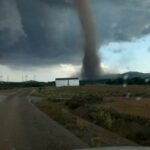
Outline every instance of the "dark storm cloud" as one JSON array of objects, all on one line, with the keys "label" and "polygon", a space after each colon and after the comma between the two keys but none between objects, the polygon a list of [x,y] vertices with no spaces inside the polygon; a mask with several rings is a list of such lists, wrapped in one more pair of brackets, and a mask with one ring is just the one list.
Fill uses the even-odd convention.
[{"label": "dark storm cloud", "polygon": [[143,33],[145,35],[150,33],[150,24],[146,25],[145,25],[142,31],[142,35]]},{"label": "dark storm cloud", "polygon": [[[3,59],[2,60],[0,56],[0,63],[11,66],[29,66],[52,65],[59,63],[80,63],[82,58],[83,46],[83,39],[82,32],[78,17],[73,4],[73,0],[4,0],[0,0],[0,55]],[[94,18],[96,25],[96,30],[98,42],[107,43],[113,41],[128,41],[133,38],[143,36],[143,34],[150,34],[149,30],[145,28],[149,24],[150,13],[149,9],[150,5],[150,0],[107,0],[89,0],[92,10]]]},{"label": "dark storm cloud", "polygon": [[0,43],[1,47],[0,48],[2,47],[6,48],[5,47],[12,45],[18,41],[21,37],[25,36],[25,34],[23,30],[23,27],[21,21],[21,17],[19,12],[17,8],[17,2],[16,4],[15,0],[0,0]]},{"label": "dark storm cloud", "polygon": [[[76,37],[77,37],[79,33],[78,29],[74,29],[70,28],[70,25],[75,26],[79,25],[74,20],[70,23],[67,22],[73,15],[74,17],[74,12],[70,9],[69,5],[65,6],[65,2],[58,5],[63,8],[57,8],[57,5],[54,7],[54,1],[45,2],[40,0],[33,0],[32,2],[28,0],[19,0],[14,2],[17,7],[15,11],[18,13],[21,19],[20,23],[26,36],[22,37],[23,38],[19,37],[17,41],[10,46],[6,48],[7,43],[11,41],[9,34],[10,29],[6,30],[0,30],[0,41],[2,44],[1,49],[1,53],[6,57],[5,61],[1,59],[1,63],[4,64],[8,63],[8,65],[16,64],[17,65],[47,65],[59,63],[63,62],[69,62],[73,59],[69,57],[73,54],[75,58],[74,60],[78,60],[77,59],[75,51],[79,51],[80,47],[78,46],[80,42]],[[13,18],[15,22],[16,16],[9,16]],[[16,26],[12,24],[8,26]],[[6,12],[9,11],[9,9],[6,9]],[[73,35],[71,40],[70,35]],[[6,44],[3,44],[5,40]],[[11,5],[9,1],[7,2]],[[59,3],[57,2],[57,0],[55,4]],[[53,4],[52,6],[49,4]]]},{"label": "dark storm cloud", "polygon": [[141,32],[142,31],[144,26],[150,22],[148,18],[150,17],[150,10],[149,12],[150,1],[148,0],[142,0],[144,1],[136,0],[124,0],[126,1],[118,0],[107,0],[109,1],[102,0],[100,3],[99,0],[96,0],[93,4],[91,0],[91,5],[93,5],[93,12],[95,16],[95,20],[97,28],[97,34],[100,35],[103,40],[107,42],[112,41],[128,41],[132,39],[134,37],[138,37],[142,35]]},{"label": "dark storm cloud", "polygon": [[73,5],[73,1],[71,0],[40,0],[46,2],[51,5],[57,5],[58,8],[58,6],[62,7],[66,7],[68,4],[68,6],[72,6]]}]

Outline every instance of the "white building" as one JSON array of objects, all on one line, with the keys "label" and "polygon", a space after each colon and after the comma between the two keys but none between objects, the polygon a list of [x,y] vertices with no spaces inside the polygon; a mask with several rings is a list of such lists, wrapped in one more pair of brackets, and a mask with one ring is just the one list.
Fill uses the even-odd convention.
[{"label": "white building", "polygon": [[71,86],[79,86],[80,85],[79,78],[56,78],[55,83],[57,88],[58,87]]}]

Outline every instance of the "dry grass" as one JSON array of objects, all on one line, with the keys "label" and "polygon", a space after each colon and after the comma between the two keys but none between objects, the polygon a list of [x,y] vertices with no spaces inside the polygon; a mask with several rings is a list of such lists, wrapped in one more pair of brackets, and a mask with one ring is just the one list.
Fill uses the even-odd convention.
[{"label": "dry grass", "polygon": [[[39,104],[39,108],[51,116],[55,120],[64,125],[68,128],[74,131],[75,129],[75,134],[81,137],[84,137],[84,135],[88,135],[87,130],[89,127],[84,120],[79,117],[82,117],[114,132],[120,134],[120,135],[136,142],[143,145],[150,145],[150,91],[150,86],[138,85],[132,85],[125,87],[118,85],[87,85],[89,86],[75,87],[68,87],[60,88],[50,87],[38,89],[32,93],[35,95],[39,95],[47,99]],[[91,145],[97,145],[97,143],[100,143],[101,139],[98,135],[91,138]],[[99,94],[102,99],[102,100],[99,104],[99,97],[94,96]],[[90,98],[90,104],[87,100],[87,95],[91,95]],[[74,101],[77,107],[70,107],[70,103],[74,105]]]},{"label": "dry grass", "polygon": [[[65,100],[65,101],[72,98],[72,97],[80,95],[86,95],[90,93],[100,94],[104,101],[105,101],[103,105],[107,107],[111,107],[120,112],[129,113],[129,114],[138,115],[146,117],[149,117],[150,115],[150,90],[150,86],[148,85],[130,85],[125,88],[123,86],[119,85],[87,85],[89,86],[75,87],[66,87],[60,88],[50,87],[34,90],[33,94],[35,95],[39,95],[48,97],[56,99]],[[127,93],[130,93],[130,96],[127,100]],[[139,97],[143,98],[140,100],[136,99]],[[92,101],[95,102],[95,99]]]},{"label": "dry grass", "polygon": [[103,106],[115,109],[117,111],[122,113],[126,113],[132,115],[144,117],[146,117],[150,118],[150,100],[149,98],[145,98],[140,100],[137,100],[134,98],[127,99],[119,98],[118,99],[116,98],[117,99],[111,102],[107,102],[102,104]]},{"label": "dry grass", "polygon": [[[74,97],[79,97],[79,95],[95,94],[96,95],[97,93],[103,98],[104,102],[102,105],[106,107],[111,107],[116,110],[120,112],[127,113],[135,115],[141,115],[139,116],[149,117],[150,115],[150,90],[150,86],[148,85],[130,85],[125,88],[123,86],[119,85],[87,85],[89,86],[75,87],[69,87],[57,88],[53,87],[41,88],[33,91],[33,95],[40,95],[45,97],[49,97],[55,99],[60,99],[60,101],[72,99]],[[130,92],[130,97],[128,98],[126,97],[128,92],[129,94]],[[97,100],[93,99],[93,103],[95,103],[95,101]],[[142,98],[140,101],[137,97]],[[75,100],[73,101],[79,101],[77,100],[73,99]]]},{"label": "dry grass", "polygon": [[123,87],[123,85],[86,85],[88,86],[74,87],[64,87],[60,88],[50,87],[41,88],[37,89],[37,94],[46,95],[51,95],[55,97],[56,96],[68,97],[69,98],[77,94],[85,94],[91,92],[89,93],[97,92],[101,94],[103,96],[109,97],[116,96],[124,96],[127,92],[131,93],[131,96],[137,96],[150,97],[150,85],[130,85],[126,87]]},{"label": "dry grass", "polygon": [[0,89],[0,93],[5,93],[14,92],[18,89]]}]

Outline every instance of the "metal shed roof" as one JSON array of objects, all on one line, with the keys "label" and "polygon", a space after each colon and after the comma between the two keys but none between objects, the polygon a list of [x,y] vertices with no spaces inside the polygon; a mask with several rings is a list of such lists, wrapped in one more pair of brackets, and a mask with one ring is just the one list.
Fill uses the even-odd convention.
[{"label": "metal shed roof", "polygon": [[79,78],[57,78],[54,80],[79,80]]}]

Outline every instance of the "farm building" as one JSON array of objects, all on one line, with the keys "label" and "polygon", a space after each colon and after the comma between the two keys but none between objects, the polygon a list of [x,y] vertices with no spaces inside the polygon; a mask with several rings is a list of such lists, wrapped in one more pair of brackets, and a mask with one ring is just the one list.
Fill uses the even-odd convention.
[{"label": "farm building", "polygon": [[56,78],[55,83],[57,88],[58,87],[71,86],[79,86],[80,85],[79,78]]}]

